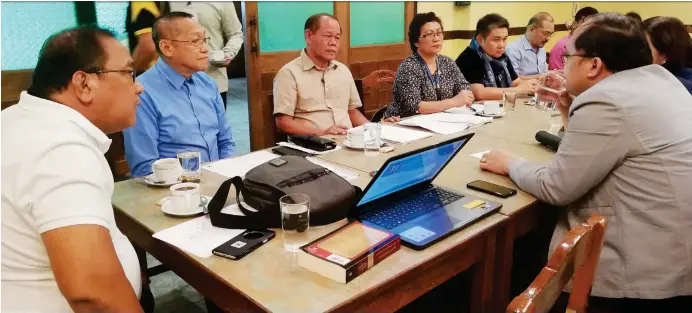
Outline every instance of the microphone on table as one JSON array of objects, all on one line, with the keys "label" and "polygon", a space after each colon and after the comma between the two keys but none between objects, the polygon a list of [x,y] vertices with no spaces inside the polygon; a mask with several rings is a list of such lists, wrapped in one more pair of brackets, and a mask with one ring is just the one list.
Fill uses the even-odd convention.
[{"label": "microphone on table", "polygon": [[555,151],[557,151],[562,139],[561,137],[557,136],[545,131],[538,131],[535,136],[535,139],[540,143]]}]

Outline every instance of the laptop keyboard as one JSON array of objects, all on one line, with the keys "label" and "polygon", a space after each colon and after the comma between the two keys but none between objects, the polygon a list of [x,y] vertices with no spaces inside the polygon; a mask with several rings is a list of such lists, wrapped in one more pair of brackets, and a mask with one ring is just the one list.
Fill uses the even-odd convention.
[{"label": "laptop keyboard", "polygon": [[380,209],[363,215],[362,218],[386,229],[392,229],[402,224],[429,212],[453,202],[463,197],[462,195],[458,195],[438,188],[434,188],[423,193],[397,203],[391,206]]}]

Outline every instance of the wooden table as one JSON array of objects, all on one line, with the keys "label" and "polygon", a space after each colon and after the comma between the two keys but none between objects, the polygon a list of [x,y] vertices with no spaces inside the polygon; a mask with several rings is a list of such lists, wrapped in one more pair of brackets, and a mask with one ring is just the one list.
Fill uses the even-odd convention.
[{"label": "wooden table", "polygon": [[[168,194],[168,189],[150,188],[140,179],[133,179],[115,184],[113,203],[119,228],[128,238],[162,262],[207,298],[228,312],[321,312],[325,311],[352,312],[356,311],[385,312],[395,311],[461,272],[473,268],[473,280],[471,312],[492,312],[508,302],[509,285],[506,281],[511,267],[514,239],[535,226],[535,198],[523,192],[514,197],[502,201],[503,207],[499,214],[494,214],[422,251],[413,251],[405,247],[348,284],[340,284],[297,266],[293,254],[284,252],[280,229],[276,238],[238,262],[214,256],[204,260],[153,238],[152,234],[188,220],[164,216],[155,202]],[[503,148],[526,158],[540,162],[549,162],[552,152],[516,134],[535,133],[536,124],[516,125],[521,120],[538,121],[531,107],[518,107],[514,114],[502,122],[498,119],[491,124],[470,130],[477,133],[434,182],[463,192],[477,193],[464,187],[470,181],[481,179],[509,186],[514,184],[507,178],[480,171],[477,159],[471,158],[468,154],[490,149]],[[368,172],[378,169],[388,157],[442,141],[455,136],[435,136],[396,148],[395,153],[366,158],[362,151],[344,150],[319,157],[341,166],[349,167],[359,173],[359,178],[353,183],[364,188],[370,180]],[[213,195],[217,188],[226,178],[212,172],[202,171],[202,195]],[[312,228],[310,236],[315,239],[346,223],[342,221],[328,226]],[[516,128],[511,136],[499,136],[512,127]],[[235,192],[230,192],[228,201],[234,201]]]}]

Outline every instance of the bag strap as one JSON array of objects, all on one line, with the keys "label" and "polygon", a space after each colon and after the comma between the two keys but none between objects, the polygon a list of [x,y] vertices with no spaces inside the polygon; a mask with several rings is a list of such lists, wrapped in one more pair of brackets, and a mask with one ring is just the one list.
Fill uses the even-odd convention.
[{"label": "bag strap", "polygon": [[[249,210],[242,205],[240,201],[240,197],[241,191],[244,187],[242,177],[236,176],[223,182],[208,205],[208,209],[212,225],[216,227],[235,229],[256,229],[277,228],[281,228],[281,217],[280,212],[271,212],[271,210],[257,211],[253,211]],[[231,186],[235,187],[236,193],[236,201],[239,208],[245,216],[241,216],[221,213],[228,196]]]}]

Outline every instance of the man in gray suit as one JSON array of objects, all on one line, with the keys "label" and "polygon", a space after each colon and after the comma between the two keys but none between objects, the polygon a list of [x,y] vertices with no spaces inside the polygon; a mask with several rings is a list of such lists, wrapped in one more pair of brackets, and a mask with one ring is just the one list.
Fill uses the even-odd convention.
[{"label": "man in gray suit", "polygon": [[658,65],[653,65],[645,36],[629,18],[615,13],[607,13],[590,17],[573,35],[566,45],[567,61],[565,65],[566,89],[561,91],[559,104],[565,127],[565,135],[552,163],[546,166],[528,161],[500,151],[492,151],[481,159],[480,168],[502,175],[509,175],[519,188],[552,205],[567,206],[566,212],[556,227],[551,245],[551,251],[568,230],[584,222],[594,213],[604,216],[609,223],[593,287],[591,304],[606,303],[622,308],[627,312],[676,312],[685,307],[692,307],[692,126],[692,97],[675,77]]}]

